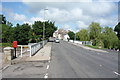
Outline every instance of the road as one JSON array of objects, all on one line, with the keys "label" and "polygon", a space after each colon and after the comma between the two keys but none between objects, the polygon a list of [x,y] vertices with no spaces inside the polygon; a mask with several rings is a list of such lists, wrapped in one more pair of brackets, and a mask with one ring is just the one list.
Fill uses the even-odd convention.
[{"label": "road", "polygon": [[51,56],[51,60],[49,61],[38,61],[22,62],[17,64],[11,65],[2,72],[2,77],[5,78],[117,78],[119,74],[118,71],[118,53],[114,51],[111,51],[107,50],[108,52],[103,51],[101,52],[96,51],[88,49],[83,48],[64,41],[59,42],[61,43],[54,43],[53,41],[52,45]]},{"label": "road", "polygon": [[118,53],[116,52],[111,51],[107,53],[103,52],[99,52],[90,50],[84,49],[78,46],[76,46],[67,42],[63,41],[59,42],[61,43],[53,43],[52,48],[52,58],[49,66],[50,66],[48,70],[48,72],[47,74],[49,78],[117,78],[119,74],[117,73],[118,71]]}]

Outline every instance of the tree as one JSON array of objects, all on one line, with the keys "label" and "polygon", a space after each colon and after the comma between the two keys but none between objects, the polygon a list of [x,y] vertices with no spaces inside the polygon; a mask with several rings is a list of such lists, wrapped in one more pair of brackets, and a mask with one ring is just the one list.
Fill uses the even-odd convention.
[{"label": "tree", "polygon": [[6,24],[6,19],[4,15],[0,15],[0,24]]},{"label": "tree", "polygon": [[56,32],[57,28],[54,24],[53,22],[45,21],[47,22],[35,21],[36,22],[32,25],[33,31],[35,34],[37,39],[38,39],[42,40],[43,36],[43,25],[45,22],[45,39],[47,39],[53,35],[53,34],[55,30]]},{"label": "tree", "polygon": [[[14,40],[18,41],[18,44],[28,44],[30,42],[38,42],[42,40],[43,36],[43,23],[45,23],[45,39],[47,39],[51,36],[53,35],[54,31],[58,30],[57,29],[57,28],[54,24],[54,22],[46,21],[47,22],[35,21],[33,25],[31,26],[27,24],[21,24],[23,25],[16,24],[15,28],[14,26],[13,28],[12,22],[11,24],[8,20],[7,22],[6,19],[3,15],[0,15],[0,19],[1,19],[0,23],[0,27],[2,30],[1,32],[0,30],[1,35],[0,33],[0,38],[3,38],[2,39],[2,41],[8,43],[10,43],[14,41]],[[0,39],[0,40],[1,43],[1,39]]]},{"label": "tree", "polygon": [[76,35],[76,40],[80,40],[80,36],[79,33],[81,32],[77,32]]},{"label": "tree", "polygon": [[119,40],[118,41],[118,47],[120,51],[120,22],[115,26],[114,31],[118,32],[117,33],[117,36]]},{"label": "tree", "polygon": [[93,22],[92,22],[89,27],[90,33],[90,38],[93,42],[93,45],[96,46],[100,44],[101,42],[101,31],[102,29],[99,23]]},{"label": "tree", "polygon": [[6,42],[4,43],[8,42],[11,43],[13,39],[13,30],[12,26],[6,25],[7,24],[2,24],[2,42]]},{"label": "tree", "polygon": [[108,27],[105,27],[103,33],[103,38],[104,36],[103,40],[104,46],[106,48],[112,49],[110,48],[117,48],[118,43],[118,39],[115,33],[112,28]]},{"label": "tree", "polygon": [[120,41],[120,22],[115,26],[114,31],[118,32],[117,33],[117,35]]},{"label": "tree", "polygon": [[22,24],[22,25],[17,24],[14,31],[15,36],[14,34],[14,40],[18,41],[18,45],[19,44],[23,45],[28,44],[30,38],[29,35],[30,37],[29,32],[31,29],[30,25],[26,24]]},{"label": "tree", "polygon": [[[0,15],[0,42],[2,42],[2,26],[6,26],[2,24],[6,24],[6,19],[4,15]],[[3,37],[4,37],[4,36],[3,35]]]},{"label": "tree", "polygon": [[48,39],[48,38],[53,36],[53,34],[57,29],[57,28],[54,24],[54,22],[50,22],[49,21],[45,22],[45,38]]},{"label": "tree", "polygon": [[78,35],[75,35],[81,39],[78,40],[83,41],[89,41],[90,40],[89,35],[89,33],[87,29],[82,29],[77,33],[76,34]]},{"label": "tree", "polygon": [[74,40],[75,34],[74,32],[70,31],[69,30],[68,34],[70,38],[70,39]]}]

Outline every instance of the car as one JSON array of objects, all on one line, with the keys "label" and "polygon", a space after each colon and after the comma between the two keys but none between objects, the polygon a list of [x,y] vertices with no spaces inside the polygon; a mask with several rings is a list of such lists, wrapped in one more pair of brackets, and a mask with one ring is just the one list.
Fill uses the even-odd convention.
[{"label": "car", "polygon": [[55,39],[56,44],[57,43],[60,43],[60,40],[59,39]]},{"label": "car", "polygon": [[50,42],[54,42],[55,40],[55,38],[51,37],[47,40]]}]

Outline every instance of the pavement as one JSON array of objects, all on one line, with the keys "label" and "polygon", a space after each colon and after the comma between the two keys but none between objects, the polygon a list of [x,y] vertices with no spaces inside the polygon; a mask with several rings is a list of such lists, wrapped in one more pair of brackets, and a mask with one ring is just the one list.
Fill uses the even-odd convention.
[{"label": "pavement", "polygon": [[[53,43],[52,50],[52,56],[50,64],[50,68],[48,70],[48,78],[118,78],[116,77],[120,76],[120,75],[118,71],[118,53],[116,52],[111,52],[101,51],[103,52],[93,50],[85,49],[85,48],[70,44],[70,43],[63,41],[62,40],[59,44],[57,43]],[[105,80],[107,79],[103,79]]]},{"label": "pavement", "polygon": [[51,54],[51,48],[52,44],[51,46],[52,43],[47,43],[46,45],[33,56],[31,57],[26,57],[28,58],[24,61],[37,61],[46,60],[50,60]]},{"label": "pavement", "polygon": [[107,53],[109,52],[104,50],[98,49],[96,49],[88,47],[78,43],[68,42],[70,43],[77,46],[81,47],[85,49],[91,50],[99,52],[103,52]]},{"label": "pavement", "polygon": [[46,78],[46,74],[48,73],[48,69],[50,60],[51,52],[51,47],[52,43],[48,42],[44,47],[45,48],[40,49],[34,56],[30,57],[26,57],[26,59],[24,59],[24,61],[11,65],[5,69],[3,70],[2,71],[2,77],[5,78]]}]

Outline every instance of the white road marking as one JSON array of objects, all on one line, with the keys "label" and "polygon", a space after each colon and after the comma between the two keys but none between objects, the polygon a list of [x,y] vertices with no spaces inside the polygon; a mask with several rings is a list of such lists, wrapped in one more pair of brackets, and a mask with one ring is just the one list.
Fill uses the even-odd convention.
[{"label": "white road marking", "polygon": [[4,67],[3,66],[2,71],[3,71],[11,65],[8,65]]},{"label": "white road marking", "polygon": [[46,73],[44,77],[46,80],[48,77],[48,73]]},{"label": "white road marking", "polygon": [[50,64],[50,59],[49,62]]},{"label": "white road marking", "polygon": [[120,74],[114,71],[113,71],[115,74],[120,76]]},{"label": "white road marking", "polygon": [[46,69],[49,69],[49,65],[48,64]]},{"label": "white road marking", "polygon": [[102,67],[102,65],[99,66]]}]

